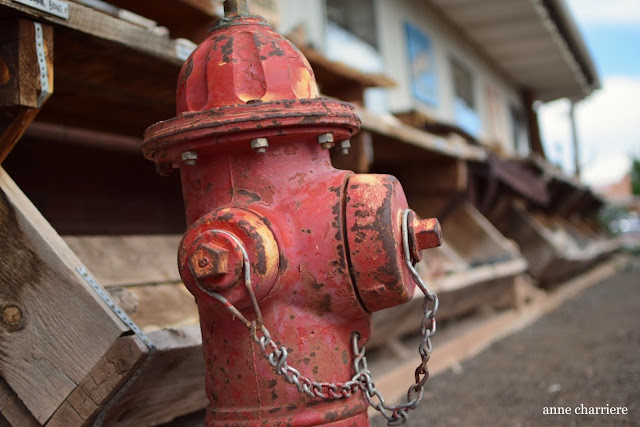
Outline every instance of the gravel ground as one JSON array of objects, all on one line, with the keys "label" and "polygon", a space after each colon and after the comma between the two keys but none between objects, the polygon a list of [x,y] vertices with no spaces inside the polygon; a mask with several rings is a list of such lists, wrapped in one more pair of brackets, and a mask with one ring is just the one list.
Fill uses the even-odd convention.
[{"label": "gravel ground", "polygon": [[[495,344],[476,357],[463,363],[456,373],[446,372],[429,380],[425,398],[418,410],[411,414],[409,426],[597,426],[640,425],[640,266],[630,267],[588,290],[521,332]],[[627,407],[627,415],[575,415],[575,407],[605,407],[608,403],[610,407]],[[544,407],[570,407],[572,415],[543,415]],[[377,417],[371,421],[373,426],[383,426],[387,423]]]}]

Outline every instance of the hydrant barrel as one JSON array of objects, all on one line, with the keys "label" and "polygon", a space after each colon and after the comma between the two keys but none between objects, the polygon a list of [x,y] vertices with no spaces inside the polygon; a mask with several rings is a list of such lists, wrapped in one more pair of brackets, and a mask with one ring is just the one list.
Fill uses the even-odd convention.
[{"label": "hydrant barrel", "polygon": [[[145,133],[143,151],[146,158],[155,161],[160,171],[180,170],[188,225],[177,255],[181,278],[198,303],[206,365],[207,425],[367,425],[367,400],[360,390],[353,390],[352,397],[336,398],[333,383],[345,383],[354,377],[353,336],[359,337],[358,346],[366,344],[371,332],[371,313],[409,300],[416,286],[406,269],[407,258],[403,248],[402,217],[408,206],[401,185],[389,175],[359,175],[332,167],[328,151],[339,142],[348,141],[361,127],[353,105],[320,97],[312,68],[300,51],[271,29],[263,19],[246,14],[246,1],[225,1],[226,17],[214,24],[208,37],[185,62],[177,83],[177,117],[152,125]],[[276,367],[285,362],[309,382],[304,393],[286,381],[265,357],[273,348],[265,345],[267,329],[279,354]],[[422,249],[438,244],[436,225],[416,219],[412,223],[412,259]]]}]

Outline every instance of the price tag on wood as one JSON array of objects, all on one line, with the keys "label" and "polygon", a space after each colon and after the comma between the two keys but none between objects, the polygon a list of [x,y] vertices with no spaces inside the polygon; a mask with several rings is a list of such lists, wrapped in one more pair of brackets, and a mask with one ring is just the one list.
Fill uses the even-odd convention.
[{"label": "price tag on wood", "polygon": [[60,0],[12,0],[14,1],[28,6],[48,13],[57,16],[66,20],[70,19],[69,18],[69,8],[68,3]]}]

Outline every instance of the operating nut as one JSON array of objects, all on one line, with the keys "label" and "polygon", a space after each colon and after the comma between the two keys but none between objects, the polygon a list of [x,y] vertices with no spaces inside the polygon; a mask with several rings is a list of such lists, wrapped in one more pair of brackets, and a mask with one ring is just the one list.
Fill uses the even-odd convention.
[{"label": "operating nut", "polygon": [[324,149],[330,149],[333,145],[334,147],[334,138],[332,133],[324,133],[326,134],[322,134],[317,137],[318,142],[322,147]]},{"label": "operating nut", "polygon": [[266,152],[266,148],[269,147],[268,141],[267,138],[256,138],[251,141],[251,148],[255,150],[257,152],[255,153],[263,154]]},{"label": "operating nut", "polygon": [[442,235],[440,223],[437,218],[431,218],[422,220],[413,212],[411,212],[409,218],[408,230],[409,236],[409,246],[412,258],[416,262],[421,260],[421,251],[426,249],[438,247],[442,244]]},{"label": "operating nut", "polygon": [[197,279],[202,280],[208,278],[221,276],[227,273],[228,265],[228,250],[215,244],[209,243],[201,243],[192,253],[189,259],[189,264],[194,275]]}]

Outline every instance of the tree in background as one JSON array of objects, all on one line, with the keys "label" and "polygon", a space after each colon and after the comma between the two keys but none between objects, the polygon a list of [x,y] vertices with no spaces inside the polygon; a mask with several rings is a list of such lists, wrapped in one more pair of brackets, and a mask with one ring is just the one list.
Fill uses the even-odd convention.
[{"label": "tree in background", "polygon": [[632,194],[636,195],[640,195],[640,157],[632,156],[631,175]]}]

